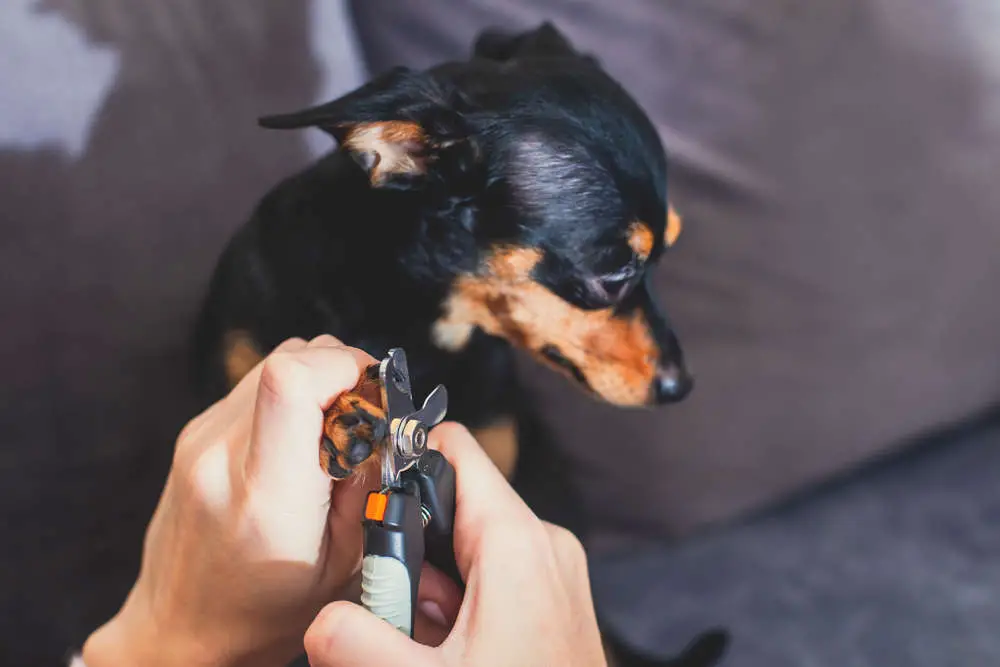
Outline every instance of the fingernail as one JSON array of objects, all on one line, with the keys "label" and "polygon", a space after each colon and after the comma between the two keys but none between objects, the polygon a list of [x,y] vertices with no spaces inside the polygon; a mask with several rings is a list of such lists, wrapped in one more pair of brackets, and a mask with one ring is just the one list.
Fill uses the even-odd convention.
[{"label": "fingernail", "polygon": [[441,626],[447,626],[447,621],[440,605],[436,602],[432,600],[425,600],[419,603],[418,608],[428,619]]}]

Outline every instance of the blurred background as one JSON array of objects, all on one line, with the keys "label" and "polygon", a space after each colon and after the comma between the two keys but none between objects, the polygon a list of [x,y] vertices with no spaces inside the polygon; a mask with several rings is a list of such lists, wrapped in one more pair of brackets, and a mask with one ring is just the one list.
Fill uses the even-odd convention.
[{"label": "blurred background", "polygon": [[[173,439],[195,409],[183,365],[194,314],[217,253],[268,187],[331,147],[325,136],[260,131],[256,116],[335,97],[394,64],[418,67],[468,55],[474,35],[486,27],[529,29],[548,19],[622,83],[654,119],[671,159],[670,198],[687,223],[679,244],[656,278],[698,380],[690,399],[669,411],[635,415],[596,405],[532,365],[523,369],[552,432],[529,449],[518,484],[546,516],[568,517],[589,547],[598,612],[611,630],[634,648],[669,657],[708,626],[728,627],[733,641],[723,664],[735,667],[969,667],[1000,663],[1000,256],[1000,3],[985,0],[753,0],[478,0],[288,0],[277,2],[170,0],[5,0],[0,5],[0,309],[0,665],[55,665],[116,610],[136,575],[143,533],[169,466]],[[566,493],[545,493],[556,474]]]}]

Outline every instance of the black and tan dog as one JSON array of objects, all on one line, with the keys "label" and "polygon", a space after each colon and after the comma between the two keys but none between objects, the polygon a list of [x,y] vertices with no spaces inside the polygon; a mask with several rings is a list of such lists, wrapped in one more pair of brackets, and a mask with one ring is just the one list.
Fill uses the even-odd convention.
[{"label": "black and tan dog", "polygon": [[[649,406],[683,399],[692,386],[677,339],[650,292],[650,273],[680,232],[681,223],[668,204],[666,156],[656,131],[637,103],[590,58],[580,54],[550,24],[517,36],[485,32],[475,43],[472,59],[420,71],[397,68],[329,104],[260,120],[266,128],[320,128],[335,137],[339,147],[316,164],[276,185],[227,247],[214,275],[198,332],[198,364],[208,390],[221,395],[281,340],[328,333],[381,359],[392,346],[406,349],[418,397],[440,382],[450,390],[449,417],[470,427],[498,466],[509,476],[517,456],[512,407],[516,391],[511,345],[522,348],[605,401],[622,406]],[[346,395],[328,412],[326,445],[331,471],[341,477],[371,457],[371,433],[379,428],[380,408],[358,395]]]},{"label": "black and tan dog", "polygon": [[[197,333],[197,365],[212,399],[220,397],[276,345],[291,337],[310,338],[326,332],[379,358],[396,346],[406,349],[415,396],[422,397],[439,382],[449,389],[449,418],[466,424],[501,470],[510,477],[517,457],[514,415],[517,396],[512,346],[525,350],[604,401],[621,406],[651,406],[683,400],[693,386],[677,339],[650,291],[650,275],[682,228],[668,201],[667,158],[654,127],[635,101],[591,58],[579,53],[548,23],[519,36],[485,32],[476,42],[471,59],[419,71],[397,68],[333,102],[294,113],[262,118],[262,126],[275,129],[320,128],[334,137],[338,148],[310,167],[275,186],[228,245],[214,274]],[[354,391],[343,396],[326,412],[323,463],[335,477],[346,477],[361,464],[374,461],[372,443],[386,427],[371,374]],[[712,664],[725,639],[709,634],[673,664]]]}]

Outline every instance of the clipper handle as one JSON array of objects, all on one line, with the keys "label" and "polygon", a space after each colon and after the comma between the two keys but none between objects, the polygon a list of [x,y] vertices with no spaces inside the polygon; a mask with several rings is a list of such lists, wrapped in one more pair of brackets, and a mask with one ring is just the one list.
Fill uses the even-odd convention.
[{"label": "clipper handle", "polygon": [[364,554],[362,564],[362,586],[361,603],[370,611],[411,637],[413,633],[416,604],[421,570],[424,558],[424,538],[420,507],[420,492],[416,483],[404,481],[402,486],[370,493],[367,499],[364,522]]},{"label": "clipper handle", "polygon": [[424,531],[426,561],[448,576],[464,591],[465,586],[455,560],[454,547],[454,532],[456,481],[456,473],[454,468],[441,453],[435,450],[427,450],[420,458],[414,466],[402,473],[401,478],[418,486],[421,502],[430,516]]}]

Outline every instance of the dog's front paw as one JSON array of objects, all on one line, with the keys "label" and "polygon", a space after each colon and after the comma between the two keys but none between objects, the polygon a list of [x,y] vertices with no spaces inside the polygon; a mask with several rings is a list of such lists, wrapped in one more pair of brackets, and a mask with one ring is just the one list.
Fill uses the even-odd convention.
[{"label": "dog's front paw", "polygon": [[376,444],[386,437],[388,426],[385,410],[381,407],[381,392],[378,382],[378,365],[373,365],[367,369],[361,381],[353,390],[339,396],[325,412],[320,452],[321,467],[334,479],[344,479],[371,457]]}]

